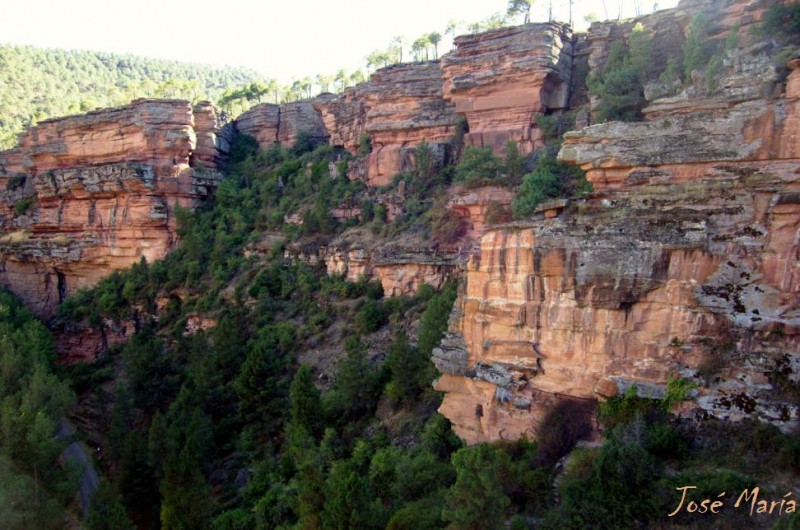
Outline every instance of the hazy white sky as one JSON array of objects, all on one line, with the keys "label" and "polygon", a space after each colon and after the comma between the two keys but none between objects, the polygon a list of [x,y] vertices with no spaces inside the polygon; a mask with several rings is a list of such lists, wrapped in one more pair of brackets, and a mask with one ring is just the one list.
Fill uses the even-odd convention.
[{"label": "hazy white sky", "polygon": [[[351,71],[363,65],[365,55],[374,49],[385,48],[394,36],[401,35],[412,41],[421,34],[436,31],[443,33],[449,20],[463,21],[464,33],[468,24],[482,20],[497,12],[504,11],[508,0],[404,0],[389,2],[382,0],[264,0],[229,1],[217,0],[139,0],[135,2],[104,0],[26,0],[5,4],[0,21],[0,42],[55,48],[99,50],[212,64],[245,66],[285,83],[294,78],[321,73],[335,73],[340,67]],[[584,17],[588,12],[605,19],[604,0],[574,0],[575,25],[582,26]],[[615,19],[620,5],[624,16],[633,16],[636,2],[632,0],[605,0],[608,15]],[[661,9],[674,6],[678,0],[638,0],[644,13],[652,12],[654,2]],[[546,20],[549,0],[537,0],[532,10],[532,20]],[[553,0],[555,19],[567,20],[567,0]]]}]

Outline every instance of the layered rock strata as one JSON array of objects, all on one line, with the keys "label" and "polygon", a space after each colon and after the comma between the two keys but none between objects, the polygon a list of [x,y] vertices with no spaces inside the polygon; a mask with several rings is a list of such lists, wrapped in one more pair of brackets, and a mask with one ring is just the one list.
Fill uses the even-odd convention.
[{"label": "layered rock strata", "polygon": [[516,140],[523,153],[529,153],[536,147],[543,145],[535,119],[535,113],[548,113],[567,109],[570,96],[570,83],[572,74],[573,38],[570,26],[554,23],[509,27],[477,34],[456,37],[454,51],[442,57],[442,70],[444,77],[444,97],[455,105],[456,112],[466,117],[469,129],[464,138],[466,144],[480,147],[489,146],[497,153],[503,154],[507,140]]},{"label": "layered rock strata", "polygon": [[698,97],[694,87],[675,97],[654,101],[646,111],[648,122],[600,124],[567,134],[559,158],[582,167],[596,190],[589,198],[545,210],[531,220],[487,231],[468,263],[464,286],[451,319],[449,334],[433,357],[442,374],[436,388],[446,393],[440,411],[452,421],[457,434],[470,443],[536,434],[537,426],[554,402],[563,399],[598,399],[619,394],[634,386],[640,395],[663,397],[670,374],[694,380],[699,386],[682,413],[735,420],[751,416],[788,431],[800,424],[800,408],[781,389],[800,382],[800,152],[795,131],[800,102],[800,70],[793,70],[779,99],[762,99],[762,84],[776,82],[770,45],[747,44],[744,53],[730,53],[717,90]]},{"label": "layered rock strata", "polygon": [[[298,135],[302,133],[320,142],[328,140],[328,133],[322,120],[320,113],[316,110],[314,101],[308,100],[287,103],[280,105],[265,103],[257,105],[240,115],[235,121],[236,128],[239,132],[254,137],[261,147],[265,149],[275,144],[280,144],[290,147],[294,145]],[[326,97],[320,97],[324,101]]]},{"label": "layered rock strata", "polygon": [[[367,135],[371,142],[371,150],[363,163],[366,169],[364,177],[369,185],[387,185],[397,173],[414,169],[416,147],[424,140],[432,150],[433,164],[441,167],[449,162],[449,146],[455,129],[456,117],[453,105],[443,99],[443,80],[438,61],[420,63],[400,64],[378,70],[368,82],[346,90],[341,96],[317,103],[333,145],[343,147],[356,154],[362,142],[362,135]],[[356,169],[351,176],[360,176]]]},{"label": "layered rock strata", "polygon": [[330,245],[320,251],[320,257],[324,259],[328,274],[345,276],[348,280],[356,282],[363,278],[380,281],[383,286],[385,296],[414,296],[424,283],[438,289],[457,272],[457,252],[425,247],[420,242],[402,241],[388,242],[375,240],[366,229],[355,229],[346,232],[332,241]]},{"label": "layered rock strata", "polygon": [[[112,271],[126,268],[143,257],[149,261],[162,258],[175,243],[175,207],[189,207],[212,192],[222,174],[211,170],[221,159],[212,146],[216,144],[213,107],[201,106],[198,111],[200,127],[196,130],[195,115],[189,102],[175,100],[138,100],[128,106],[97,111],[84,115],[44,121],[21,136],[19,146],[0,154],[0,225],[4,234],[0,239],[0,282],[19,295],[35,314],[44,317],[51,315],[61,300],[81,287],[92,285]],[[190,162],[196,152],[195,163],[206,168],[192,168]],[[202,137],[198,153],[198,132]]]}]

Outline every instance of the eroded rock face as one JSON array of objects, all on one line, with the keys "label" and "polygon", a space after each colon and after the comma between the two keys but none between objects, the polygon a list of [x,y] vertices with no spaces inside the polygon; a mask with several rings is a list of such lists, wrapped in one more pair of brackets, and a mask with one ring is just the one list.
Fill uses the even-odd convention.
[{"label": "eroded rock face", "polygon": [[[787,428],[800,421],[799,410],[772,397],[765,373],[775,368],[785,352],[797,352],[800,345],[800,314],[798,310],[798,236],[800,213],[794,164],[709,171],[696,181],[666,186],[661,185],[574,205],[557,218],[493,230],[484,235],[466,270],[466,287],[459,298],[450,327],[451,336],[435,354],[435,362],[444,374],[436,386],[447,393],[440,411],[454,423],[457,434],[471,443],[534,434],[554,395],[591,399],[616,393],[635,383],[641,389],[664,388],[669,373],[696,376],[698,366],[725,355],[719,381],[701,390],[701,406],[706,412],[720,416],[755,415]],[[754,402],[751,411],[731,406],[731,396],[742,394]],[[716,351],[724,342],[732,352]],[[479,404],[483,415],[474,414]]]},{"label": "eroded rock face", "polygon": [[[234,121],[238,132],[254,137],[261,147],[265,149],[277,143],[291,148],[295,144],[298,134],[303,133],[321,142],[328,140],[328,134],[319,112],[315,107],[314,101],[308,100],[302,100],[279,105],[268,103],[263,103],[255,106],[243,113]],[[322,101],[327,98],[322,96]]]},{"label": "eroded rock face", "polygon": [[[487,224],[496,224],[511,221],[511,206],[517,193],[509,189],[497,186],[487,186],[475,189],[463,190],[456,188],[452,189],[450,193],[451,197],[447,203],[447,207],[468,221],[469,225],[468,237],[474,237],[479,235]],[[494,215],[493,219],[489,214]]]},{"label": "eroded rock face", "polygon": [[388,184],[394,175],[414,168],[415,147],[424,139],[433,150],[434,164],[441,167],[449,161],[449,145],[455,129],[456,117],[454,107],[442,97],[443,78],[438,60],[421,63],[399,64],[378,70],[369,81],[347,90],[340,96],[316,103],[334,145],[346,148],[353,153],[357,152],[362,134],[369,135],[373,151],[366,156],[366,181],[371,186]]},{"label": "eroded rock face", "polygon": [[[0,282],[19,295],[35,314],[42,317],[50,316],[62,299],[82,287],[92,285],[114,270],[124,269],[142,258],[152,261],[163,257],[176,241],[174,209],[178,206],[189,207],[212,192],[222,175],[212,169],[222,158],[211,146],[216,145],[215,111],[207,105],[198,108],[200,127],[196,129],[195,116],[189,102],[174,100],[139,100],[127,106],[42,122],[22,135],[18,146],[0,154],[0,225],[4,234],[0,239]],[[206,168],[192,168],[190,160],[196,164]],[[202,139],[198,153],[198,132]]]},{"label": "eroded rock face", "polygon": [[354,282],[363,278],[379,280],[383,286],[385,296],[414,296],[424,283],[438,289],[457,272],[457,252],[425,247],[419,242],[403,241],[380,241],[371,236],[368,229],[359,228],[349,230],[333,240],[329,246],[320,252],[320,257],[324,258],[329,275],[338,274]]},{"label": "eroded rock face", "polygon": [[470,128],[464,139],[466,144],[481,147],[488,146],[501,155],[509,138],[515,140],[524,153],[529,153],[536,147],[542,145],[533,114],[568,108],[573,51],[572,33],[568,26],[556,23],[546,23],[510,27],[456,38],[454,51],[442,57],[442,69],[444,76],[444,97],[454,104],[456,112],[465,116]]},{"label": "eroded rock face", "polygon": [[[457,434],[470,443],[535,435],[538,424],[556,400],[567,397],[591,400],[616,395],[635,385],[640,395],[662,397],[670,374],[692,379],[700,385],[692,402],[681,409],[682,414],[710,415],[734,421],[749,416],[788,430],[800,423],[800,409],[782,395],[780,380],[800,381],[800,158],[795,134],[800,91],[800,70],[792,71],[781,98],[763,99],[761,86],[774,80],[774,69],[767,68],[770,49],[754,47],[728,61],[715,93],[700,93],[693,86],[678,96],[654,101],[645,111],[647,121],[639,123],[605,123],[567,134],[559,158],[583,167],[596,190],[589,198],[543,211],[531,220],[488,230],[468,263],[464,285],[451,318],[449,334],[433,357],[442,374],[436,388],[446,392],[440,411],[452,421]],[[760,68],[761,76],[746,74]],[[736,9],[728,2],[724,12]]]}]

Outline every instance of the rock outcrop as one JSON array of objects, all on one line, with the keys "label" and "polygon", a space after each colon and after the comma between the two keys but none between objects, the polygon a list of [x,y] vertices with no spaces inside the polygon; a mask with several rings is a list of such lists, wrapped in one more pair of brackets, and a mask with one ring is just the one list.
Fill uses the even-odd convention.
[{"label": "rock outcrop", "polygon": [[[152,261],[163,257],[175,242],[175,207],[189,207],[212,192],[222,174],[212,170],[221,159],[219,150],[215,153],[215,110],[206,104],[198,107],[198,124],[189,102],[174,100],[138,100],[127,106],[97,111],[84,115],[44,121],[21,136],[18,146],[0,154],[0,226],[4,235],[0,239],[0,282],[19,295],[37,316],[50,316],[62,299],[82,287],[90,286],[112,271],[126,268],[142,258]],[[190,161],[203,167],[191,168]]]},{"label": "rock outcrop", "polygon": [[394,175],[414,168],[415,147],[424,140],[431,147],[435,165],[441,167],[449,161],[451,142],[457,119],[453,105],[443,98],[443,79],[438,60],[420,63],[400,64],[378,70],[369,81],[348,89],[340,96],[316,103],[334,145],[342,147],[357,154],[362,135],[368,135],[371,142],[371,152],[366,155],[366,181],[371,186],[388,184]]},{"label": "rock outcrop", "polygon": [[469,129],[464,139],[467,146],[490,147],[497,153],[504,153],[507,140],[516,140],[523,153],[530,153],[536,147],[543,145],[535,120],[535,113],[546,113],[566,109],[569,103],[573,52],[573,37],[569,26],[555,23],[509,27],[477,34],[456,37],[454,51],[442,57],[442,70],[444,77],[444,97],[455,105],[456,112],[466,117]]},{"label": "rock outcrop", "polygon": [[[635,387],[641,396],[663,397],[670,374],[691,379],[700,385],[681,413],[735,420],[751,416],[789,430],[800,424],[800,407],[783,396],[781,381],[800,381],[800,158],[795,134],[800,101],[800,70],[792,70],[781,98],[763,99],[763,85],[776,82],[771,45],[744,42],[745,50],[729,53],[716,90],[703,92],[692,86],[678,96],[654,101],[645,111],[647,122],[599,124],[567,134],[559,158],[582,167],[595,188],[593,195],[543,212],[531,220],[488,230],[468,263],[463,287],[452,316],[448,335],[433,357],[442,374],[436,388],[447,393],[439,411],[452,421],[456,432],[469,443],[530,435],[558,399],[603,399]],[[723,12],[738,12],[744,3],[727,2]]]},{"label": "rock outcrop", "polygon": [[487,224],[497,224],[511,221],[511,206],[517,192],[498,186],[487,186],[475,189],[462,190],[455,188],[450,192],[450,197],[446,207],[469,222],[467,237],[476,237],[483,231]]},{"label": "rock outcrop", "polygon": [[320,257],[324,259],[328,273],[340,275],[354,282],[363,279],[380,281],[383,286],[385,296],[414,296],[424,283],[438,289],[457,272],[457,252],[425,247],[421,242],[407,241],[380,241],[370,234],[368,229],[352,229],[335,238],[327,248],[320,250]]},{"label": "rock outcrop", "polygon": [[[258,104],[240,115],[235,121],[236,130],[255,138],[261,148],[265,149],[275,144],[280,144],[289,147],[293,146],[299,134],[303,133],[317,141],[324,142],[329,138],[320,114],[316,109],[314,100],[302,100],[279,105],[268,103]],[[324,95],[320,97],[321,101],[327,99]]]}]

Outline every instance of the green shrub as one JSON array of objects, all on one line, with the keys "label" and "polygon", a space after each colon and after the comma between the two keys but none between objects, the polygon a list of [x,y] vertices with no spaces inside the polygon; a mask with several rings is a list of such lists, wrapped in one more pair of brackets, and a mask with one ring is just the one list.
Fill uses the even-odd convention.
[{"label": "green shrub", "polygon": [[597,118],[598,122],[613,121],[638,121],[642,118],[641,110],[645,105],[643,85],[650,77],[652,61],[652,53],[650,37],[643,28],[632,33],[629,48],[623,41],[616,41],[611,45],[608,58],[604,68],[593,73],[588,80],[589,94],[601,98],[597,109]]},{"label": "green shrub", "polygon": [[297,158],[306,153],[310,153],[316,149],[322,144],[322,140],[305,131],[301,131],[296,136],[295,141],[291,149],[291,153]]},{"label": "green shrub", "polygon": [[359,136],[358,141],[358,146],[357,155],[364,156],[372,152],[372,145],[371,138],[366,132],[362,132]]},{"label": "green shrub", "polygon": [[652,491],[652,486],[661,476],[660,467],[654,457],[637,443],[624,443],[611,438],[600,450],[594,460],[591,474],[587,477],[571,473],[565,475],[560,489],[562,504],[554,528],[609,528],[620,529],[647,528],[649,523],[660,516],[661,500]]},{"label": "green shrub", "polygon": [[567,197],[588,191],[592,188],[585,177],[585,173],[578,167],[568,165],[558,161],[555,157],[547,153],[542,153],[539,157],[534,171],[524,176],[519,192],[512,205],[512,210],[516,219],[520,219],[530,216],[538,205],[552,198]]},{"label": "green shrub", "polygon": [[456,481],[447,494],[447,504],[442,512],[444,519],[451,522],[453,528],[468,528],[476,530],[495,530],[502,527],[506,510],[510,503],[501,486],[500,477],[508,466],[508,458],[505,452],[497,450],[487,444],[482,444],[461,449],[452,455],[452,460],[457,476]]},{"label": "green shrub", "polygon": [[384,306],[372,298],[368,298],[357,312],[355,318],[359,331],[363,333],[373,333],[379,329],[388,322],[388,315]]},{"label": "green shrub", "polygon": [[14,214],[17,216],[23,215],[32,207],[34,200],[32,197],[25,197],[17,202],[14,207]]},{"label": "green shrub", "polygon": [[800,37],[800,4],[795,3],[791,3],[786,5],[773,5],[768,8],[764,14],[761,24],[754,27],[753,32],[760,36],[776,38],[783,44],[797,41]]},{"label": "green shrub", "polygon": [[460,162],[456,169],[456,175],[455,182],[462,183],[468,188],[473,188],[491,184],[497,184],[500,178],[501,171],[503,168],[503,160],[493,154],[491,147],[487,147],[479,148],[470,146],[465,149]]},{"label": "green shrub", "polygon": [[682,47],[684,66],[684,78],[688,83],[692,78],[692,71],[704,69],[713,54],[713,45],[709,38],[709,27],[710,23],[707,17],[701,12],[694,16],[689,25],[687,32],[686,39]]},{"label": "green shrub", "polygon": [[525,171],[525,166],[526,160],[519,150],[517,142],[510,138],[506,144],[506,152],[504,162],[504,166],[506,177],[504,184],[511,186],[518,186]]}]

